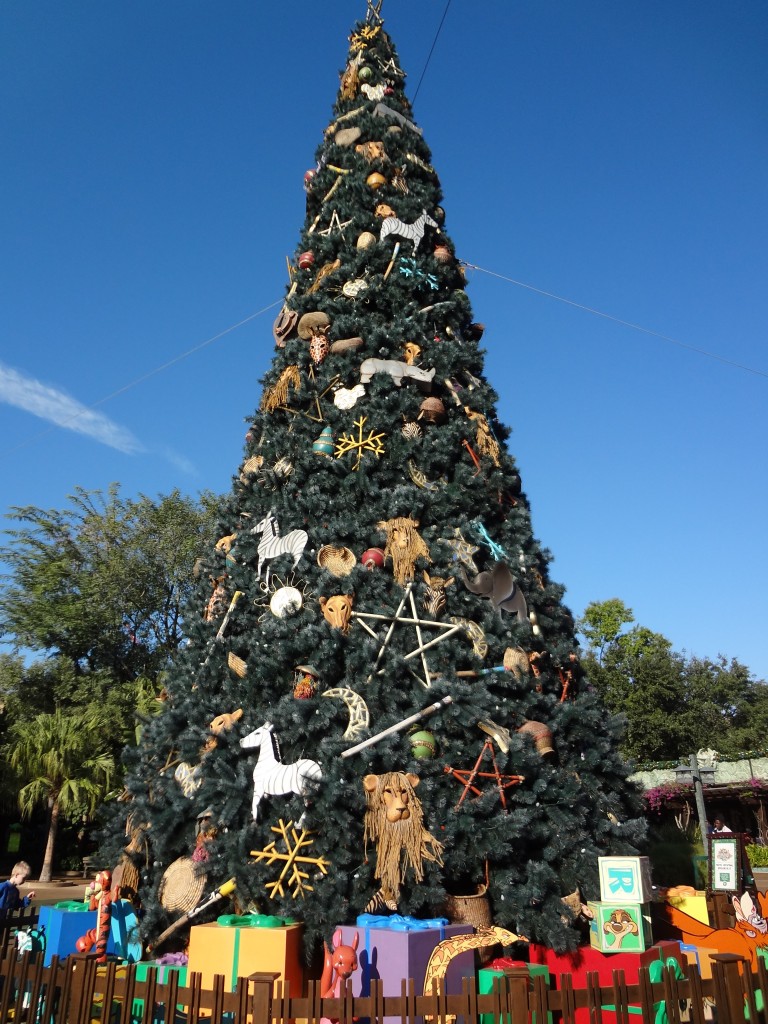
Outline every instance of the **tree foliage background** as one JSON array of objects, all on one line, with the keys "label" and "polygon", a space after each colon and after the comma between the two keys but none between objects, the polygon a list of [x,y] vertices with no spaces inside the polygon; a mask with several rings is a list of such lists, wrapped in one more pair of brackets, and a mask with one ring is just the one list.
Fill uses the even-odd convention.
[{"label": "tree foliage background", "polygon": [[635,622],[633,611],[618,598],[589,604],[578,626],[589,647],[584,663],[590,679],[610,711],[626,716],[626,735],[622,745],[624,755],[640,763],[680,759],[703,747],[716,749],[723,758],[732,758],[743,752],[765,749],[768,735],[768,687],[736,659],[705,659],[674,651],[668,638]]},{"label": "tree foliage background", "polygon": [[[90,815],[111,788],[119,786],[122,749],[136,742],[141,723],[157,708],[163,678],[184,642],[183,623],[184,607],[195,581],[195,563],[213,535],[213,496],[205,492],[198,500],[174,492],[156,497],[122,498],[116,483],[105,493],[77,488],[64,508],[13,507],[0,556],[5,568],[0,591],[0,635],[10,649],[0,655],[0,754],[6,767],[0,780],[0,802],[9,811],[18,804],[28,816],[39,806],[51,817],[54,797],[64,788],[57,812],[73,821]],[[34,748],[35,736],[59,737],[63,761],[70,757],[86,763],[51,773],[45,750]],[[58,778],[47,788],[40,780]]]}]

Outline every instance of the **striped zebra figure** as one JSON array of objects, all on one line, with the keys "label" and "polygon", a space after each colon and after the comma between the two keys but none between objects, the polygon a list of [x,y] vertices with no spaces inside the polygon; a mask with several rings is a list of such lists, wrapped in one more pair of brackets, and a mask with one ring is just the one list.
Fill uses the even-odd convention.
[{"label": "striped zebra figure", "polygon": [[413,224],[407,224],[395,217],[385,217],[381,228],[379,241],[384,241],[390,234],[413,242],[413,253],[415,253],[424,235],[426,224],[439,230],[436,221],[424,210]]},{"label": "striped zebra figure", "polygon": [[[281,762],[275,750],[276,739],[272,733],[273,725],[267,722],[239,741],[242,749],[259,748],[258,760],[253,773],[253,784],[252,819],[257,821],[260,803],[264,796],[296,794],[305,797],[305,803],[312,782],[319,782],[323,776],[320,765],[312,760],[303,758],[288,764]],[[304,814],[297,823],[300,828]]]},{"label": "striped zebra figure", "polygon": [[280,535],[279,525],[274,514],[270,512],[252,529],[251,533],[261,536],[257,551],[258,560],[257,573],[257,579],[261,578],[262,567],[266,566],[265,584],[269,586],[269,562],[283,554],[290,554],[293,559],[293,568],[297,566],[308,540],[308,534],[303,530],[292,530],[284,536]]}]

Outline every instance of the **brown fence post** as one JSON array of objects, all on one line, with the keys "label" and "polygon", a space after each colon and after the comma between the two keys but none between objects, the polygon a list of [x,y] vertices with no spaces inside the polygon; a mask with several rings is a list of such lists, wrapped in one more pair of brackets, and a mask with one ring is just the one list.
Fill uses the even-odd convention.
[{"label": "brown fence post", "polygon": [[[503,973],[507,986],[507,1007],[511,1016],[503,1024],[526,1024],[529,1019],[529,992],[530,976],[527,967],[511,967],[504,969]],[[502,1022],[497,1021],[493,1024],[502,1024]]]},{"label": "brown fence post", "polygon": [[749,965],[745,958],[739,955],[731,953],[718,953],[711,955],[718,1019],[721,1024],[741,1024],[744,1019],[744,994],[740,972],[740,965],[748,970]]},{"label": "brown fence post", "polygon": [[254,989],[251,1004],[251,1010],[254,1024],[271,1024],[272,1016],[272,1000],[274,981],[279,977],[279,973],[255,973],[248,976],[248,982],[253,984]]}]

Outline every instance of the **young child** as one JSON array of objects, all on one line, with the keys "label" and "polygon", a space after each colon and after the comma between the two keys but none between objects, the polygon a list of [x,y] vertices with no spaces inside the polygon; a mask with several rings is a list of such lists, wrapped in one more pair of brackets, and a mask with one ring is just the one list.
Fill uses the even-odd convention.
[{"label": "young child", "polygon": [[22,885],[26,880],[31,872],[30,866],[22,860],[14,865],[9,881],[0,883],[0,918],[5,916],[7,911],[29,906],[31,900],[35,895],[35,891],[30,891],[25,897],[20,897],[18,886]]}]

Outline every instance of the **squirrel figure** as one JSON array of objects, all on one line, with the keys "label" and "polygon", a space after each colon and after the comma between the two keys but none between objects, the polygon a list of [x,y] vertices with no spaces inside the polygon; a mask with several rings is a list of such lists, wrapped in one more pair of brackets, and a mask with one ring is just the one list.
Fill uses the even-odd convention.
[{"label": "squirrel figure", "polygon": [[[357,950],[359,942],[359,934],[355,933],[351,946],[342,944],[342,931],[338,928],[333,935],[333,950],[324,943],[325,953],[324,962],[320,985],[321,998],[340,998],[343,983],[358,969]],[[338,1018],[321,1017],[321,1024],[338,1024]]]}]

